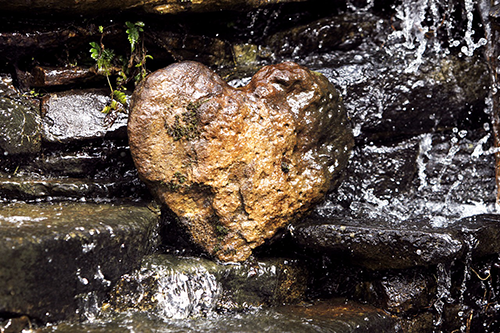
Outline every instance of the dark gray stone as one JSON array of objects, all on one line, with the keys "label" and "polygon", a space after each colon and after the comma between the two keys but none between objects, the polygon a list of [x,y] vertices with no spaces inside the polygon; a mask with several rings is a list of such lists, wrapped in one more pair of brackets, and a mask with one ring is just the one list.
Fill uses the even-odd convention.
[{"label": "dark gray stone", "polygon": [[130,177],[121,179],[111,180],[100,179],[96,180],[71,178],[37,179],[29,179],[22,177],[0,177],[0,202],[8,202],[12,200],[45,200],[50,201],[73,200],[107,200],[114,198],[136,197],[147,193],[146,188],[141,183],[135,182]]},{"label": "dark gray stone", "polygon": [[23,12],[29,10],[33,10],[39,13],[49,13],[84,14],[97,14],[108,11],[117,11],[135,9],[141,9],[151,13],[160,14],[176,14],[186,12],[209,12],[223,10],[242,10],[254,7],[260,7],[274,3],[297,2],[305,0],[233,0],[229,1],[209,0],[201,0],[196,1],[186,0],[181,1],[175,0],[122,0],[118,1],[114,0],[104,0],[100,1],[90,0],[85,0],[76,2],[67,0],[58,1],[50,0],[35,0],[28,2],[13,2],[5,0],[0,0],[0,9],[7,11],[18,12]]},{"label": "dark gray stone", "polygon": [[1,75],[0,78],[0,154],[10,155],[27,154],[33,154],[39,152],[41,147],[40,122],[39,110],[37,108],[36,102],[20,96],[15,90],[10,77]]},{"label": "dark gray stone", "polygon": [[375,49],[364,51],[353,51],[338,53],[340,64],[334,64],[331,69],[319,70],[344,90],[344,103],[353,122],[357,139],[366,141],[383,140],[392,141],[401,138],[459,127],[476,127],[489,120],[485,111],[490,82],[489,70],[485,61],[478,58],[460,58],[450,55],[445,58],[427,57],[415,72],[405,72],[405,63],[401,60],[390,58],[383,50]]},{"label": "dark gray stone", "polygon": [[[403,47],[400,41],[389,36],[395,28],[393,18],[385,19],[371,13],[358,11],[354,14],[344,14],[324,19],[276,33],[268,38],[265,43],[275,62],[291,60],[318,70],[326,76],[341,90],[348,113],[353,123],[357,139],[369,142],[373,140],[383,140],[392,141],[396,139],[456,127],[475,126],[489,120],[489,116],[484,112],[491,82],[490,70],[486,61],[479,57],[461,57],[452,52],[445,56],[441,52],[435,53],[431,50],[418,62],[418,51],[411,55],[401,51]],[[458,23],[454,28],[460,30]]]},{"label": "dark gray stone", "polygon": [[82,299],[91,292],[102,297],[122,275],[136,268],[143,256],[151,250],[158,221],[158,216],[146,208],[124,204],[119,205],[66,203],[64,204],[16,204],[4,205],[0,210],[0,232],[2,239],[0,246],[0,281],[0,312],[28,315],[30,318],[44,322],[77,318]]},{"label": "dark gray stone", "polygon": [[334,256],[348,256],[355,264],[371,269],[399,269],[417,266],[428,266],[440,263],[447,263],[459,259],[464,259],[468,252],[474,257],[483,257],[500,252],[500,215],[484,214],[465,218],[449,224],[446,228],[438,228],[430,226],[432,222],[420,221],[406,221],[397,227],[383,220],[329,219],[312,217],[293,229],[293,237],[298,244],[307,249],[311,249]]},{"label": "dark gray stone", "polygon": [[324,220],[311,218],[306,221],[304,225],[294,228],[293,235],[299,245],[322,252],[337,253],[333,256],[350,256],[353,263],[372,269],[398,269],[424,265],[424,266],[452,260],[460,256],[463,251],[463,244],[460,239],[455,238],[444,230],[428,230],[411,227],[407,224],[399,228],[387,225],[380,221],[337,219]]},{"label": "dark gray stone", "polygon": [[371,281],[367,281],[360,285],[357,290],[357,296],[361,299],[368,302],[373,305],[397,315],[412,315],[422,312],[430,307],[436,295],[436,283],[435,278],[429,270],[417,268],[400,271],[390,271],[383,273],[382,278],[379,277]]},{"label": "dark gray stone", "polygon": [[461,219],[448,227],[448,232],[456,237],[461,239],[464,245],[465,250],[470,252],[473,257],[479,258],[498,253],[500,253],[500,214],[482,214]]}]

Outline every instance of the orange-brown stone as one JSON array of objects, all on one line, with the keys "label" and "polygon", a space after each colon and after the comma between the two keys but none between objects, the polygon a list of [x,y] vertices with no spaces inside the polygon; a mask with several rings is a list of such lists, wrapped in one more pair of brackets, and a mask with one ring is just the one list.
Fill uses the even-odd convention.
[{"label": "orange-brown stone", "polygon": [[177,215],[182,226],[186,228],[194,242],[223,261],[241,261],[247,259],[255,248],[274,235],[276,231],[301,217],[325,196],[327,192],[337,185],[353,144],[353,138],[339,94],[323,75],[290,62],[265,67],[256,73],[248,85],[241,88],[233,88],[204,65],[194,62],[184,62],[171,65],[150,75],[134,92],[128,127],[131,152],[140,176],[157,199]]}]

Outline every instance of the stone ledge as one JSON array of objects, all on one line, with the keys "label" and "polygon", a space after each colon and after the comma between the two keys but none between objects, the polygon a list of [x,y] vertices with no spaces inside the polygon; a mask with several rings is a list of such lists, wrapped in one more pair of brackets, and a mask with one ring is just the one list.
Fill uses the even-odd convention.
[{"label": "stone ledge", "polygon": [[24,314],[38,321],[46,322],[78,318],[77,310],[84,294],[93,293],[97,296],[105,294],[121,276],[137,267],[143,256],[151,250],[151,244],[158,222],[158,216],[145,207],[126,205],[66,203],[64,204],[13,204],[0,207],[0,234],[2,238],[0,245],[0,303],[0,312]]},{"label": "stone ledge", "polygon": [[294,228],[293,235],[294,241],[304,248],[329,253],[333,256],[348,256],[359,265],[371,269],[400,269],[418,266],[428,266],[451,261],[462,258],[470,251],[473,257],[482,257],[500,252],[500,215],[488,214],[483,214],[461,219],[445,228],[432,228],[421,221],[415,224],[409,223],[402,223],[399,227],[391,225],[382,221],[356,220],[347,218],[343,219],[324,219],[317,217],[309,218],[301,225]]}]

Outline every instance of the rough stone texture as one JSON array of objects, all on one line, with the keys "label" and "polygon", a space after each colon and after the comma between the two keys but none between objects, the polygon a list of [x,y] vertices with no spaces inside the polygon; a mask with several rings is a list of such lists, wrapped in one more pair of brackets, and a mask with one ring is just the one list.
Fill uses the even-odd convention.
[{"label": "rough stone texture", "polygon": [[300,55],[305,55],[315,52],[327,52],[333,50],[341,50],[345,51],[351,49],[356,48],[364,39],[371,38],[377,24],[375,19],[366,19],[366,15],[359,16],[355,14],[344,14],[333,18],[324,18],[308,24],[291,28],[277,33],[266,39],[265,45],[271,49],[274,57],[286,57]]},{"label": "rough stone texture", "polygon": [[380,50],[370,49],[366,62],[356,62],[358,51],[340,52],[330,61],[334,64],[331,69],[321,70],[329,79],[344,91],[346,109],[351,117],[357,138],[366,142],[383,140],[390,141],[410,136],[453,128],[471,128],[478,127],[489,120],[485,112],[490,76],[487,64],[480,58],[460,58],[449,55],[445,58],[426,59],[416,73],[404,73],[405,63],[394,62]]},{"label": "rough stone texture", "polygon": [[141,268],[130,274],[124,275],[116,285],[110,295],[109,305],[112,310],[118,312],[130,310],[152,310],[168,318],[187,318],[215,311],[220,312],[231,310],[247,310],[252,307],[298,303],[304,299],[307,281],[307,272],[301,263],[296,260],[289,260],[278,258],[263,260],[251,263],[242,263],[229,265],[217,264],[207,259],[179,257],[168,255],[155,254],[144,258]]},{"label": "rough stone texture", "polygon": [[427,270],[419,268],[414,269],[391,271],[384,273],[383,278],[379,278],[372,281],[368,281],[362,284],[363,288],[358,288],[357,293],[358,297],[380,308],[395,314],[403,314],[412,315],[423,311],[431,306],[434,300],[436,293],[436,281],[434,276]]},{"label": "rough stone texture", "polygon": [[31,78],[32,76],[31,86],[36,87],[41,87],[62,86],[81,83],[95,79],[96,75],[92,68],[75,66],[73,67],[55,67],[35,66],[31,71]]},{"label": "rough stone texture", "polygon": [[303,215],[331,189],[338,185],[341,173],[346,164],[353,140],[339,94],[325,77],[292,63],[286,63],[265,67],[256,73],[248,85],[238,89],[230,87],[219,77],[203,65],[193,62],[182,62],[151,74],[134,93],[128,127],[131,152],[140,176],[160,202],[167,205],[179,217],[180,223],[188,229],[194,242],[221,260],[240,261],[249,257],[252,250],[274,235],[277,230]]},{"label": "rough stone texture", "polygon": [[73,90],[50,94],[45,97],[42,103],[42,111],[43,139],[52,142],[62,142],[75,140],[90,139],[113,135],[116,136],[124,136],[127,120],[127,114],[119,111],[112,115],[107,115],[101,112],[104,107],[110,102],[109,91],[91,89],[89,90]]},{"label": "rough stone texture", "polygon": [[3,206],[0,210],[0,233],[2,237],[0,244],[0,313],[24,314],[37,321],[56,321],[78,317],[77,308],[89,293],[102,297],[122,275],[134,269],[139,265],[143,255],[151,249],[154,232],[158,223],[158,216],[146,208],[123,204],[119,206],[69,203],[63,204],[42,204],[32,205],[23,203]]}]

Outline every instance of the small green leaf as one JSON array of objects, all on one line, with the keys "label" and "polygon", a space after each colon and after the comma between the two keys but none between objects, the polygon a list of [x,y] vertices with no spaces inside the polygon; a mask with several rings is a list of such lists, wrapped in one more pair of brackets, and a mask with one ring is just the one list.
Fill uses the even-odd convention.
[{"label": "small green leaf", "polygon": [[125,93],[121,91],[117,90],[115,90],[114,92],[113,90],[113,95],[116,99],[119,102],[124,105],[127,105],[127,97]]},{"label": "small green leaf", "polygon": [[107,114],[111,111],[111,107],[108,105],[104,107],[101,112]]},{"label": "small green leaf", "polygon": [[95,42],[90,42],[91,48],[90,50],[91,56],[94,60],[98,60],[100,56],[101,50],[99,45]]},{"label": "small green leaf", "polygon": [[128,28],[126,31],[129,42],[131,46],[131,52],[135,51],[135,47],[138,42],[139,38],[139,32],[142,31],[142,28],[139,28],[134,24],[128,21],[125,23]]},{"label": "small green leaf", "polygon": [[103,33],[103,26],[99,26],[98,29],[100,33]]}]

